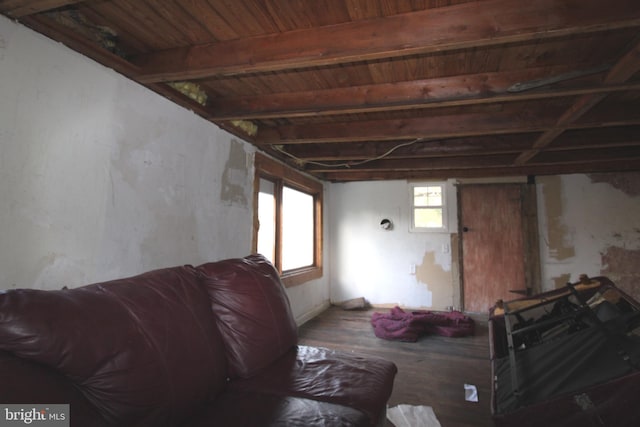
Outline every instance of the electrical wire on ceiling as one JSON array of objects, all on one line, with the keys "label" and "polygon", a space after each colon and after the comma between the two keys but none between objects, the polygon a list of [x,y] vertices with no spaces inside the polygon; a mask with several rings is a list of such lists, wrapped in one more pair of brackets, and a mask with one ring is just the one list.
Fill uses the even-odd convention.
[{"label": "electrical wire on ceiling", "polygon": [[382,159],[388,156],[396,150],[403,147],[409,146],[421,141],[423,141],[427,138],[416,138],[416,139],[396,145],[381,155],[359,161],[355,161],[342,163],[327,163],[302,159],[286,151],[283,145],[273,145],[272,148],[294,160],[295,163],[300,166],[304,166],[308,164],[324,167],[334,168],[339,167],[349,168],[355,166],[359,166],[374,161]]}]

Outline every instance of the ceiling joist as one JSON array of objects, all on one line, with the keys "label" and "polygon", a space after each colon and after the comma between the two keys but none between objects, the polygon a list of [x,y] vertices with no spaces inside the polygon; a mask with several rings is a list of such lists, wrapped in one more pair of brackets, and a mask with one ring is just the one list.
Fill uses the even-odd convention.
[{"label": "ceiling joist", "polygon": [[[0,0],[0,12],[141,84],[289,164],[322,179],[337,181],[388,179],[433,179],[640,170],[640,8],[637,0],[440,0],[433,2],[406,0],[350,0],[347,4],[328,0],[300,1],[222,0],[156,1],[142,0]],[[198,87],[199,103],[174,87]]]},{"label": "ceiling joist", "polygon": [[609,0],[605,9],[601,0],[540,0],[523,2],[510,0],[489,0],[390,16],[380,19],[373,19],[201,45],[177,48],[140,55],[131,60],[143,70],[138,80],[145,83],[199,79],[214,76],[253,73],[322,66],[455,50],[580,34],[593,32],[640,26],[640,10],[637,6],[637,0]]}]

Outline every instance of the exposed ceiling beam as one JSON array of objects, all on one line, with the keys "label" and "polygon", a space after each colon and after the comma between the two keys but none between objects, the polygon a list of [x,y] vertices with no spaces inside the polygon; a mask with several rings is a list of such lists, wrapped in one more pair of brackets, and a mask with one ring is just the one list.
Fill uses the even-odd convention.
[{"label": "exposed ceiling beam", "polygon": [[[583,95],[575,101],[573,105],[562,114],[553,128],[548,130],[535,140],[531,149],[524,152],[516,159],[516,164],[521,165],[528,162],[541,152],[541,150],[549,145],[572,124],[606,97],[607,93],[593,93]],[[617,84],[625,82],[640,70],[640,41],[635,46],[626,53],[614,66],[607,74],[604,80],[603,84]]]},{"label": "exposed ceiling beam", "polygon": [[256,141],[262,144],[286,144],[396,140],[408,140],[418,138],[427,138],[431,139],[477,135],[493,135],[497,134],[541,131],[554,124],[554,117],[551,113],[546,117],[535,117],[519,112],[471,113],[455,115],[441,115],[408,119],[394,119],[382,120],[333,122],[317,124],[289,125],[272,128],[260,128]]},{"label": "exposed ceiling beam", "polygon": [[[481,137],[459,138],[419,141],[413,144],[403,146],[397,141],[383,141],[363,143],[329,143],[312,146],[308,144],[289,145],[281,149],[288,157],[296,159],[302,162],[338,162],[359,161],[383,156],[389,159],[422,158],[462,155],[475,156],[493,154],[519,152],[529,146],[532,138],[532,134],[518,134],[514,135],[501,135]],[[640,126],[618,127],[613,131],[609,129],[598,129],[576,130],[565,132],[548,151],[575,150],[594,148],[603,148],[624,147],[640,145]]]},{"label": "exposed ceiling beam", "polygon": [[514,102],[593,94],[599,94],[640,89],[640,82],[617,85],[607,85],[582,83],[558,88],[511,93],[507,90],[515,83],[534,79],[537,71],[525,70],[438,78],[404,82],[331,89],[326,90],[273,94],[245,97],[211,99],[207,106],[212,112],[211,120],[258,119],[319,116],[370,112],[444,107],[507,102]]},{"label": "exposed ceiling beam", "polygon": [[88,0],[0,0],[0,13],[2,13],[13,18],[18,18],[47,11],[74,4],[81,3]]},{"label": "exposed ceiling beam", "polygon": [[[396,119],[346,122],[336,122],[317,124],[289,125],[272,128],[260,128],[256,138],[256,144],[292,144],[397,140],[407,140],[421,138],[437,139],[483,135],[494,135],[545,131],[554,129],[557,122],[557,112],[551,109],[542,116],[534,116],[524,111],[481,113],[471,113],[452,115],[438,115],[408,119]],[[579,128],[634,125],[640,123],[640,112],[630,112],[625,116],[612,117],[609,122],[600,118],[594,123],[569,123],[566,128]]]},{"label": "exposed ceiling beam", "polygon": [[382,170],[369,172],[363,171],[345,171],[317,174],[327,180],[340,182],[401,179],[405,180],[425,180],[448,179],[452,177],[461,178],[475,178],[509,176],[548,175],[579,173],[634,171],[640,170],[640,159],[615,159],[617,160],[551,165],[532,165],[479,168],[468,168],[433,170],[399,171]]},{"label": "exposed ceiling beam", "polygon": [[530,134],[504,136],[500,135],[480,137],[430,140],[423,140],[407,145],[407,141],[385,141],[350,143],[328,143],[316,145],[303,144],[289,145],[280,149],[281,152],[302,162],[316,161],[321,162],[332,162],[357,161],[381,157],[392,159],[439,157],[440,156],[490,154],[516,152],[522,151],[518,148],[530,144],[531,136]]},{"label": "exposed ceiling beam", "polygon": [[179,48],[142,55],[131,60],[144,70],[139,79],[142,83],[195,79],[219,75],[231,75],[328,65],[486,46],[638,26],[640,25],[640,10],[637,6],[637,0],[608,0],[606,9],[602,7],[602,0],[541,0],[522,2],[507,0],[489,0],[390,16],[381,18],[216,43]]},{"label": "exposed ceiling beam", "polygon": [[[359,163],[325,165],[311,164],[307,165],[306,170],[312,173],[321,173],[347,171],[351,172],[362,171],[374,172],[380,170],[403,171],[449,169],[466,169],[500,167],[511,165],[517,154],[509,153],[474,156],[460,156],[421,158],[395,159],[384,159],[358,164]],[[550,165],[567,165],[626,159],[640,159],[640,147],[634,146],[632,147],[625,147],[586,149],[577,152],[572,150],[549,153],[536,161],[535,166]]]},{"label": "exposed ceiling beam", "polygon": [[322,90],[313,90],[302,92],[292,92],[230,98],[211,99],[209,104],[215,112],[213,119],[253,119],[279,117],[297,117],[343,113],[356,113],[364,111],[389,110],[393,108],[408,109],[414,106],[421,106],[427,103],[445,102],[505,93],[515,83],[537,79],[554,74],[561,74],[569,68],[565,67],[543,68],[446,77],[381,84],[354,86]]}]

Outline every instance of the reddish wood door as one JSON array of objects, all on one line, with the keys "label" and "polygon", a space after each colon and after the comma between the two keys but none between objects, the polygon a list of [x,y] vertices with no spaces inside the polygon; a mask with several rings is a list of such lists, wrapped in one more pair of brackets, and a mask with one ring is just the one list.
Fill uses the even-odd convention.
[{"label": "reddish wood door", "polygon": [[515,291],[524,292],[526,288],[525,269],[525,257],[523,242],[523,185],[517,184],[490,185],[464,185],[459,187],[460,219],[462,246],[462,297],[465,311],[487,313],[489,309],[499,299],[509,300],[520,296]]}]

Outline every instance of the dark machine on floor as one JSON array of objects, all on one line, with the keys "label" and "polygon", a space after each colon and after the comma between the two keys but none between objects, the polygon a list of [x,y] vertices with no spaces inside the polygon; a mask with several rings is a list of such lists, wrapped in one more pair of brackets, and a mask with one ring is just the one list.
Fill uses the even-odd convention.
[{"label": "dark machine on floor", "polygon": [[490,313],[489,328],[493,388],[491,405],[494,422],[497,427],[508,426],[635,426],[640,425],[640,369],[640,304],[620,289],[606,277],[588,278],[582,276],[580,282],[568,284],[563,288],[507,302],[499,301]]}]

